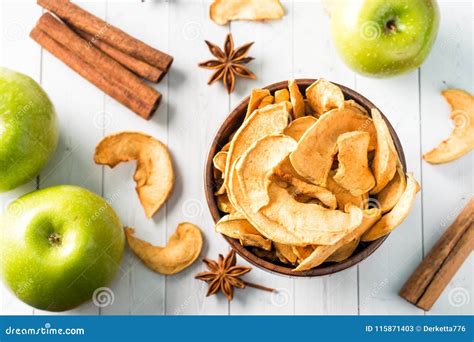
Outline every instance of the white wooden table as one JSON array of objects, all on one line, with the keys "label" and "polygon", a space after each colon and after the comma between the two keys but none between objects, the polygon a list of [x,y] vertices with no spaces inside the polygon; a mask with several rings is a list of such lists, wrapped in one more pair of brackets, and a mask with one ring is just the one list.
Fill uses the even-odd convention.
[{"label": "white wooden table", "polygon": [[[433,166],[421,161],[421,155],[433,147],[450,133],[449,109],[439,92],[448,87],[458,87],[473,92],[473,5],[470,0],[441,2],[442,21],[437,41],[428,59],[419,70],[391,79],[370,79],[354,74],[338,59],[330,37],[329,21],[318,1],[283,1],[286,13],[283,20],[266,23],[236,22],[224,27],[214,24],[208,17],[209,0],[88,1],[80,5],[137,37],[173,55],[175,59],[170,74],[156,87],[165,98],[151,122],[141,119],[94,87],[32,41],[27,35],[43,11],[33,1],[1,0],[0,50],[1,65],[26,73],[41,83],[55,104],[59,116],[61,135],[59,147],[54,159],[36,180],[14,191],[0,195],[2,210],[13,199],[29,191],[58,184],[73,184],[85,187],[109,199],[125,225],[135,227],[139,236],[156,244],[164,244],[179,222],[192,221],[203,229],[206,241],[203,256],[215,258],[229,249],[226,243],[215,231],[203,195],[203,166],[211,138],[229,111],[253,88],[292,78],[313,78],[324,77],[359,91],[379,106],[395,127],[404,148],[408,166],[423,186],[407,219],[374,254],[358,266],[330,276],[308,279],[294,279],[273,275],[255,268],[246,278],[253,282],[279,288],[278,296],[252,289],[237,291],[234,301],[229,303],[221,296],[205,297],[206,285],[192,277],[204,267],[199,261],[179,275],[164,277],[149,270],[127,249],[118,275],[110,286],[114,296],[113,304],[100,308],[90,302],[69,313],[74,314],[151,314],[155,315],[196,314],[236,315],[241,314],[351,314],[427,314],[473,314],[473,256],[466,262],[430,312],[426,313],[401,299],[397,291],[473,193],[473,153],[447,165]],[[113,170],[95,165],[92,158],[95,145],[104,135],[123,130],[145,131],[168,144],[174,159],[177,175],[176,189],[166,206],[151,220],[147,220],[135,194],[133,181],[134,163],[122,164]],[[212,58],[203,40],[207,39],[221,45],[228,31],[233,33],[236,45],[256,41],[249,54],[257,59],[250,65],[259,80],[239,80],[234,93],[229,97],[221,84],[206,86],[210,71],[197,68],[197,63]],[[22,303],[2,288],[0,302],[0,314],[46,314]]]}]

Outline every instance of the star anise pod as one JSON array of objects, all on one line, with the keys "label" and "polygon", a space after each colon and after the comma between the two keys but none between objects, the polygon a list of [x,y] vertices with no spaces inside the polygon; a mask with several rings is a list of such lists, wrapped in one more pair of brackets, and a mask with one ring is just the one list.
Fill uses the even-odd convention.
[{"label": "star anise pod", "polygon": [[224,51],[216,45],[206,40],[206,43],[210,51],[217,59],[205,61],[206,62],[199,63],[199,67],[216,70],[207,83],[210,85],[221,79],[229,94],[234,90],[236,76],[245,78],[256,79],[255,74],[243,66],[255,58],[246,56],[253,42],[244,45],[234,50],[234,41],[231,33],[229,33],[226,38],[224,45]]},{"label": "star anise pod", "polygon": [[199,273],[194,278],[208,282],[208,291],[206,295],[207,297],[221,291],[227,298],[230,302],[233,298],[234,288],[238,288],[242,289],[248,286],[267,291],[273,292],[273,289],[250,283],[239,278],[252,270],[250,267],[242,266],[236,266],[236,257],[235,253],[232,249],[225,258],[220,253],[217,261],[206,258],[202,260],[206,265],[209,271]]}]

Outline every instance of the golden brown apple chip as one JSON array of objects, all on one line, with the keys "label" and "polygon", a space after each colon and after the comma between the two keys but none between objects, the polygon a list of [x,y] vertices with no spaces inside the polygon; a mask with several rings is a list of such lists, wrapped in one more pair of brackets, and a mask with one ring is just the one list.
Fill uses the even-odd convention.
[{"label": "golden brown apple chip", "polygon": [[371,118],[361,114],[350,106],[344,106],[344,109],[335,109],[321,116],[305,133],[299,141],[296,150],[290,154],[291,163],[296,171],[307,180],[316,185],[325,186],[327,177],[333,163],[334,157],[337,151],[337,138],[344,133],[354,131],[363,131],[369,133],[370,137],[369,146],[369,150],[373,150],[377,141],[375,129]]},{"label": "golden brown apple chip", "polygon": [[283,89],[275,91],[274,98],[275,96],[275,103],[285,102],[286,101],[290,101],[290,97],[288,89]]},{"label": "golden brown apple chip", "polygon": [[369,192],[372,194],[376,194],[382,190],[391,180],[395,174],[398,161],[398,156],[390,133],[385,121],[382,117],[379,111],[374,108],[372,111],[372,117],[377,134],[377,146],[376,146],[374,159],[372,165],[372,169],[376,182],[376,186]]},{"label": "golden brown apple chip", "polygon": [[211,4],[210,11],[210,18],[216,23],[223,26],[232,20],[247,20],[254,21],[278,19],[282,18],[284,14],[284,10],[279,0],[216,0]]},{"label": "golden brown apple chip", "polygon": [[310,256],[303,260],[295,270],[297,271],[301,271],[310,269],[320,265],[330,256],[341,248],[346,249],[346,245],[355,239],[359,240],[359,238],[379,220],[381,216],[381,209],[373,208],[369,209],[363,210],[363,218],[361,224],[355,229],[335,244],[324,246],[325,245],[316,246]]},{"label": "golden brown apple chip", "polygon": [[296,264],[296,263],[298,259],[297,255],[293,252],[292,246],[279,243],[274,243],[276,254],[283,263]]},{"label": "golden brown apple chip", "polygon": [[[281,133],[288,124],[289,116],[289,112],[286,103],[279,103],[277,104],[269,105],[264,108],[255,110],[248,119],[244,121],[244,122],[236,132],[231,142],[227,158],[224,176],[224,183],[217,193],[218,194],[224,193],[227,186],[229,172],[234,166],[235,161],[256,141],[268,135]],[[229,198],[232,204],[232,199],[230,196]]]},{"label": "golden brown apple chip", "polygon": [[368,197],[369,197],[367,193],[356,196],[352,195],[349,191],[342,187],[336,182],[333,180],[334,172],[330,172],[329,177],[328,175],[326,187],[336,198],[337,204],[338,209],[343,210],[347,206],[345,205],[351,204],[356,206],[360,208],[366,209],[366,205],[368,202]]},{"label": "golden brown apple chip", "polygon": [[271,250],[272,242],[261,235],[248,221],[245,216],[237,212],[232,213],[234,214],[227,215],[221,218],[217,223],[215,227],[216,231],[232,238],[238,239],[243,246],[251,246],[261,248],[265,250]]},{"label": "golden brown apple chip", "polygon": [[256,88],[252,90],[247,108],[246,117],[245,115],[245,120],[256,110],[261,102],[265,97],[270,95],[270,91],[267,89],[264,89]]},{"label": "golden brown apple chip", "polygon": [[408,215],[415,201],[416,193],[420,190],[420,186],[411,173],[407,173],[407,185],[403,194],[398,202],[391,211],[386,214],[369,230],[362,236],[362,241],[373,241],[389,233],[402,223]]},{"label": "golden brown apple chip", "polygon": [[290,95],[290,98],[293,109],[293,117],[296,119],[305,116],[305,106],[304,99],[295,80],[289,80],[288,83],[288,87]]},{"label": "golden brown apple chip", "polygon": [[269,95],[265,97],[264,97],[260,103],[258,107],[258,109],[260,109],[266,106],[274,103],[274,97],[275,96]]},{"label": "golden brown apple chip", "polygon": [[218,170],[223,174],[223,173],[225,169],[225,165],[227,157],[227,152],[225,151],[220,151],[214,156],[213,160],[213,164],[214,168]]},{"label": "golden brown apple chip", "polygon": [[150,218],[158,211],[168,198],[172,192],[175,178],[171,157],[167,148],[164,144],[152,137],[138,132],[122,132],[107,136],[100,141],[95,150],[94,161],[98,164],[107,165],[113,168],[119,163],[133,160],[137,160],[137,166],[134,175],[134,179],[136,183],[136,190],[147,217]]},{"label": "golden brown apple chip", "polygon": [[218,209],[226,213],[231,213],[235,212],[235,209],[230,202],[226,193],[219,195],[216,197]]},{"label": "golden brown apple chip", "polygon": [[179,224],[175,232],[170,238],[165,247],[155,246],[134,236],[134,229],[130,228],[125,228],[125,232],[130,249],[141,259],[146,266],[156,272],[167,275],[171,275],[179,272],[191,265],[199,256],[203,245],[203,238],[200,230],[196,225],[185,222]]},{"label": "golden brown apple chip", "polygon": [[300,139],[303,135],[317,120],[315,117],[311,116],[304,116],[294,120],[287,126],[283,132],[285,134],[291,137],[297,141],[301,140]]},{"label": "golden brown apple chip", "polygon": [[471,151],[474,147],[474,96],[462,90],[456,89],[444,90],[442,94],[451,107],[451,119],[454,123],[454,127],[449,138],[441,143],[435,148],[422,156],[424,160],[432,164],[437,164],[450,162],[459,158]]},{"label": "golden brown apple chip", "polygon": [[387,185],[384,189],[377,194],[376,199],[383,213],[390,211],[398,202],[400,198],[405,190],[406,186],[406,178],[403,169],[402,165],[398,162],[397,171],[393,178]]},{"label": "golden brown apple chip", "polygon": [[360,241],[359,237],[358,239],[353,239],[353,240],[340,247],[332,254],[326,259],[326,262],[341,262],[345,260],[351,256],[354,252],[358,245]]},{"label": "golden brown apple chip", "polygon": [[339,87],[324,79],[319,79],[311,85],[306,89],[306,96],[310,105],[316,114],[319,116],[327,112],[332,109],[342,109],[344,106],[344,96],[341,89]]},{"label": "golden brown apple chip", "polygon": [[333,178],[337,183],[349,191],[353,196],[358,196],[368,192],[375,184],[375,180],[369,167],[368,162],[368,148],[370,137],[368,132],[356,131],[345,133],[340,135],[337,140],[338,152],[338,168],[336,173]]}]

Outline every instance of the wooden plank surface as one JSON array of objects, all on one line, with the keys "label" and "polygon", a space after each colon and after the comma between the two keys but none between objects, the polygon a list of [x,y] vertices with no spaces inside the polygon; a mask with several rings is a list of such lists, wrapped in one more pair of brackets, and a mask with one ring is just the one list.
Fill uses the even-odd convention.
[{"label": "wooden plank surface", "polygon": [[[249,281],[278,288],[278,295],[251,289],[236,292],[234,301],[229,304],[222,296],[205,297],[206,286],[192,277],[205,267],[199,262],[178,275],[165,277],[150,271],[127,249],[117,278],[108,286],[114,300],[99,306],[91,301],[68,313],[79,314],[152,314],[156,315],[211,314],[223,315],[254,314],[425,314],[398,297],[398,290],[433,244],[473,194],[473,153],[449,164],[433,166],[421,161],[421,156],[449,134],[452,127],[449,121],[449,108],[440,94],[444,88],[457,87],[474,93],[473,66],[473,45],[472,2],[465,0],[453,2],[440,1],[442,20],[438,39],[426,63],[418,70],[395,78],[378,80],[356,75],[341,62],[332,43],[328,18],[318,1],[282,1],[287,13],[283,20],[265,23],[237,22],[224,26],[215,25],[208,17],[209,0],[152,1],[120,0],[85,1],[78,4],[176,58],[171,71],[156,87],[163,95],[163,101],[152,120],[145,121],[102,93],[28,38],[28,33],[43,11],[33,2],[8,0],[0,2],[0,51],[1,65],[26,73],[42,84],[55,104],[60,121],[61,135],[58,152],[36,181],[0,196],[2,211],[11,200],[34,189],[65,183],[83,186],[103,196],[111,202],[124,224],[135,228],[138,236],[157,245],[164,245],[179,223],[187,220],[201,226],[206,241],[202,256],[216,258],[219,253],[226,253],[229,247],[215,231],[203,194],[203,165],[213,135],[226,116],[252,89],[290,78],[326,78],[357,90],[376,104],[392,122],[403,145],[408,168],[420,182],[422,189],[408,218],[373,255],[359,265],[330,276],[308,279],[296,279],[277,276],[255,268],[247,277]],[[163,209],[151,220],[146,219],[135,192],[133,177],[135,162],[122,164],[113,169],[93,164],[94,147],[104,135],[124,130],[143,131],[166,143],[171,151],[177,175],[174,193]],[[238,79],[235,92],[229,96],[221,84],[206,85],[212,71],[197,68],[197,63],[212,58],[203,39],[222,45],[228,32],[232,32],[236,46],[255,40],[249,54],[256,58],[248,67],[257,74],[258,81]],[[429,314],[472,314],[472,255],[455,277]],[[2,287],[0,293],[0,314],[45,314],[18,301]]]}]

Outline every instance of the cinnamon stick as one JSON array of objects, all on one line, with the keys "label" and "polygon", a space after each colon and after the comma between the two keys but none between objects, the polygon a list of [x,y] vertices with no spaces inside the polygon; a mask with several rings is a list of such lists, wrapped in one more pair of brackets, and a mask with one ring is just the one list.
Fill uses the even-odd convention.
[{"label": "cinnamon stick", "polygon": [[166,72],[172,64],[173,60],[171,56],[152,47],[122,31],[67,0],[37,0],[37,3],[42,7],[52,12],[70,25],[88,33],[97,38],[105,42],[109,45],[131,56],[141,60]]},{"label": "cinnamon stick", "polygon": [[163,71],[147,63],[128,55],[87,33],[83,31],[73,27],[71,27],[76,33],[86,40],[89,47],[91,44],[136,74],[152,82],[159,82],[165,74]]},{"label": "cinnamon stick", "polygon": [[158,106],[161,96],[160,96],[152,103],[144,103],[141,98],[132,92],[114,78],[105,76],[95,68],[70,50],[56,41],[43,31],[36,27],[30,32],[30,37],[76,72],[109,95],[141,116],[145,118],[149,118],[151,114],[155,111]]},{"label": "cinnamon stick", "polygon": [[463,235],[449,255],[446,260],[438,271],[429,285],[421,297],[416,304],[418,307],[427,311],[430,310],[445,288],[455,274],[473,249],[474,243],[474,228],[472,225]]},{"label": "cinnamon stick", "polygon": [[[439,287],[444,288],[451,277],[443,284],[433,285],[438,289],[434,292],[429,289],[436,277],[438,272],[448,264],[448,270],[444,269],[440,274],[454,274],[457,268],[453,267],[458,264],[447,261],[454,259],[458,263],[460,252],[454,252],[459,249],[458,244],[465,244],[467,240],[471,239],[470,235],[466,235],[469,230],[472,230],[474,213],[474,198],[469,201],[456,219],[440,238],[404,285],[400,291],[400,296],[412,303],[417,305],[428,290],[428,297],[433,298],[435,292],[439,291]],[[432,306],[426,304],[427,298],[420,304],[427,308]],[[446,280],[445,276],[441,278]]]},{"label": "cinnamon stick", "polygon": [[[87,45],[87,42],[75,33],[68,27],[55,18],[49,13],[45,13],[40,18],[37,24],[37,27],[59,43],[77,55],[87,63],[91,65],[105,76],[114,79],[128,89],[130,94],[136,94],[136,97],[140,99],[148,110],[145,111],[146,119],[152,114],[147,111],[152,109],[157,100],[161,97],[160,93],[146,84],[130,71],[114,60],[93,46]],[[142,107],[139,111],[143,113]]]}]

